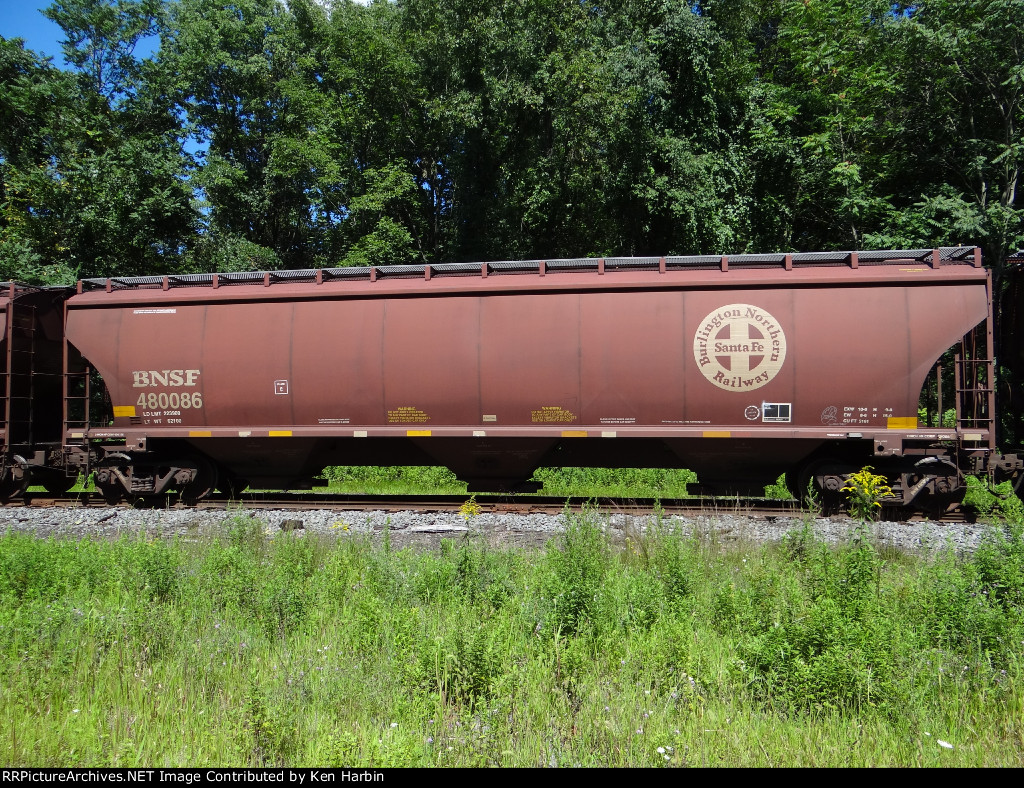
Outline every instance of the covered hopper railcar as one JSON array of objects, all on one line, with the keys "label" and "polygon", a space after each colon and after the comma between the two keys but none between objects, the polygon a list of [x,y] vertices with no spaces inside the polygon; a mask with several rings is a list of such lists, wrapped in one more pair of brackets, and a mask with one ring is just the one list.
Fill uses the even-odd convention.
[{"label": "covered hopper railcar", "polygon": [[[868,252],[532,261],[83,280],[66,301],[65,404],[60,461],[69,476],[90,471],[110,498],[178,489],[193,497],[250,483],[271,488],[308,486],[325,465],[445,465],[468,483],[471,491],[523,489],[540,466],[687,467],[709,492],[755,492],[785,472],[794,491],[837,491],[845,475],[869,463],[887,475],[903,503],[941,508],[962,498],[965,472],[1020,478],[1021,459],[996,453],[991,348],[991,280],[975,248]],[[956,409],[955,424],[918,417],[919,398],[931,370],[951,347],[958,353],[941,410]],[[95,369],[109,393],[110,417],[97,426],[95,399],[82,389]]]},{"label": "covered hopper railcar", "polygon": [[54,490],[65,490],[69,487],[64,467],[62,407],[63,375],[63,304],[70,292],[64,289],[42,288],[4,282],[0,286],[0,501],[22,493],[30,481]]}]

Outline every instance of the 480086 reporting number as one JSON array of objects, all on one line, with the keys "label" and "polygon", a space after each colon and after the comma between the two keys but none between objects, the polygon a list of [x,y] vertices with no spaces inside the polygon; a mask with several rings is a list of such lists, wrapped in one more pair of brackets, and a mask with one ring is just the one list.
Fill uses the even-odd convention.
[{"label": "480086 reporting number", "polygon": [[202,396],[201,392],[149,392],[140,394],[137,404],[139,408],[152,410],[181,409],[199,409],[203,407]]}]

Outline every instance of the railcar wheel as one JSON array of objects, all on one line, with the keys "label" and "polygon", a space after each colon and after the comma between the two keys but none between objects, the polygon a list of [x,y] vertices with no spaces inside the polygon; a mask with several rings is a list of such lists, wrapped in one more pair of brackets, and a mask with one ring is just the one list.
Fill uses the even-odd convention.
[{"label": "railcar wheel", "polygon": [[11,500],[22,498],[29,485],[29,474],[25,473],[21,479],[13,479],[10,468],[4,474],[3,478],[0,482],[0,503],[5,503]]},{"label": "railcar wheel", "polygon": [[218,484],[218,475],[216,467],[209,461],[204,458],[198,457],[193,460],[196,468],[196,474],[195,479],[181,488],[181,501],[188,505],[193,505],[214,492]]},{"label": "railcar wheel", "polygon": [[967,488],[963,475],[953,462],[943,458],[927,457],[915,463],[913,472],[902,474],[901,483],[907,506],[916,509],[929,516],[938,517],[963,501]]},{"label": "railcar wheel", "polygon": [[1014,494],[1019,497],[1022,491],[1024,479],[1024,471],[1018,471],[1015,477],[1011,477],[1011,488]]},{"label": "railcar wheel", "polygon": [[107,505],[117,505],[125,495],[126,491],[117,474],[115,467],[110,465],[97,468],[94,473],[94,483]]},{"label": "railcar wheel", "polygon": [[[797,472],[796,476],[799,492],[798,499],[802,506],[813,510],[817,508],[826,516],[835,514],[842,510],[843,498],[842,490],[846,464],[834,459],[825,458],[808,463]],[[787,485],[790,480],[787,474]]]}]

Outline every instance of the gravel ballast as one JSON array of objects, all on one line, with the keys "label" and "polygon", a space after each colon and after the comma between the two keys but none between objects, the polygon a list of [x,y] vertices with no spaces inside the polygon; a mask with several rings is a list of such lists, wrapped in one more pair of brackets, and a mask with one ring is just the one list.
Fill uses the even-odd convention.
[{"label": "gravel ballast", "polygon": [[[480,534],[494,545],[541,546],[564,528],[564,514],[481,514],[467,522],[458,512],[408,512],[311,510],[238,510],[229,512],[204,510],[101,508],[13,508],[0,510],[0,532],[30,533],[41,538],[112,539],[137,533],[160,538],[194,538],[219,532],[236,517],[254,517],[264,522],[269,536],[276,537],[287,529],[299,534],[331,535],[342,539],[368,535],[379,541],[387,528],[393,546],[437,546],[441,540]],[[959,524],[877,522],[869,526],[879,546],[927,554],[950,547],[958,553],[973,552],[990,526],[982,524]],[[666,522],[721,544],[765,543],[778,541],[804,523],[799,517],[756,517],[742,514],[720,513],[697,517],[665,517]],[[847,518],[819,518],[812,521],[817,537],[834,544],[847,542],[856,524]],[[652,518],[620,514],[598,515],[612,536],[619,539],[652,525]]]}]

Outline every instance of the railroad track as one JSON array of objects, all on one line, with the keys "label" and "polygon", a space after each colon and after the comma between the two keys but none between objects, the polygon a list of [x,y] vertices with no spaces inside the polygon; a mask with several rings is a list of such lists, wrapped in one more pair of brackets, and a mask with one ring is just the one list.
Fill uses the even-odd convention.
[{"label": "railroad track", "polygon": [[[578,511],[584,508],[636,516],[650,515],[659,510],[665,514],[694,517],[718,514],[762,518],[797,518],[805,514],[795,502],[750,498],[695,498],[675,499],[541,496],[477,495],[474,499],[481,513],[521,514],[558,514],[565,510]],[[120,508],[141,508],[219,510],[246,509],[301,510],[320,509],[374,511],[458,512],[466,503],[467,495],[411,495],[405,496],[297,493],[245,493],[239,497],[215,495],[188,506],[171,496],[147,497],[117,504]],[[36,508],[57,507],[105,508],[111,507],[98,493],[81,493],[58,496],[42,493],[28,493],[19,501],[13,501],[10,505]],[[971,521],[971,513],[961,507],[940,516],[927,516],[886,509],[882,519],[916,522],[962,523]]]}]

